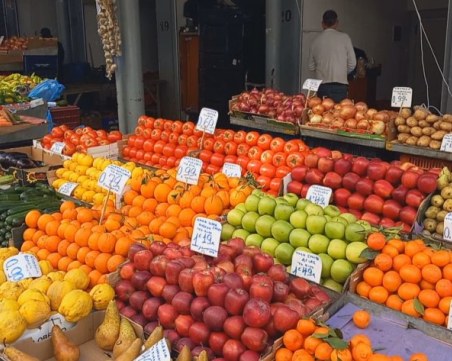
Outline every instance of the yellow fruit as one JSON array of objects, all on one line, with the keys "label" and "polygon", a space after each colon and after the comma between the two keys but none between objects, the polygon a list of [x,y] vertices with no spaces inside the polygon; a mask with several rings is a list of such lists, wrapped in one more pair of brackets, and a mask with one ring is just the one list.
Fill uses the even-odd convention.
[{"label": "yellow fruit", "polygon": [[67,281],[54,281],[48,289],[47,294],[50,300],[50,306],[53,311],[57,311],[61,304],[64,297],[69,293],[75,289],[75,285],[71,282]]},{"label": "yellow fruit", "polygon": [[40,276],[42,277],[32,280],[32,281],[28,286],[27,288],[30,289],[35,289],[40,291],[45,294],[47,293],[48,289],[52,283],[52,280],[47,276]]},{"label": "yellow fruit", "polygon": [[133,168],[132,174],[132,178],[135,179],[142,176],[144,172],[143,168],[139,167],[138,167],[134,169]]},{"label": "yellow fruit", "polygon": [[71,182],[75,182],[73,183],[77,182],[77,181],[79,174],[75,172],[72,172],[70,175],[68,180]]},{"label": "yellow fruit", "polygon": [[91,155],[87,154],[82,154],[80,157],[79,155],[78,164],[83,166],[90,167],[93,165],[94,158]]},{"label": "yellow fruit", "polygon": [[103,202],[105,195],[101,193],[96,193],[93,197],[93,203],[96,205],[101,205]]},{"label": "yellow fruit", "polygon": [[54,270],[51,264],[48,260],[43,260],[39,261],[39,266],[43,275],[46,275]]},{"label": "yellow fruit", "polygon": [[13,247],[9,247],[5,248],[0,248],[0,261],[3,261],[19,253],[19,251],[17,248]]},{"label": "yellow fruit", "polygon": [[81,198],[83,194],[86,190],[86,189],[80,186],[77,186],[75,189],[73,194],[75,198],[81,199]]},{"label": "yellow fruit", "polygon": [[95,159],[94,160],[92,166],[93,167],[97,169],[100,169],[101,164],[102,166],[103,158],[97,158]]},{"label": "yellow fruit", "polygon": [[19,311],[5,311],[0,313],[0,339],[2,342],[7,344],[12,343],[18,339],[23,333],[27,327],[27,323]]},{"label": "yellow fruit", "polygon": [[[62,178],[63,173],[64,175],[65,169],[66,168],[60,168],[56,170],[55,173],[56,177],[58,178]],[[66,160],[63,164],[67,162]]]},{"label": "yellow fruit", "polygon": [[103,283],[105,284],[99,284],[93,287],[89,293],[92,299],[93,299],[94,307],[97,310],[103,310],[107,308],[109,302],[114,299],[115,293],[114,289],[108,284]]},{"label": "yellow fruit", "polygon": [[7,356],[10,361],[39,361],[39,359],[31,356],[13,347],[6,347],[4,350],[4,354]]},{"label": "yellow fruit", "polygon": [[92,299],[89,294],[81,290],[74,290],[66,294],[63,299],[57,311],[64,316],[67,321],[72,322],[76,322],[85,317],[91,312],[93,307],[93,303]]},{"label": "yellow fruit", "polygon": [[[73,161],[71,160],[65,160],[63,163],[63,168],[65,169],[69,169],[71,164],[72,164]],[[55,174],[58,176],[58,173]]]},{"label": "yellow fruit", "polygon": [[64,278],[65,272],[61,271],[53,271],[55,272],[50,272],[47,276],[52,282],[57,281],[62,281]]},{"label": "yellow fruit", "polygon": [[27,289],[33,280],[30,278],[25,278],[27,279],[23,279],[17,283],[19,284],[19,285],[23,287],[23,289]]},{"label": "yellow fruit", "polygon": [[21,306],[25,303],[29,301],[41,301],[50,304],[50,301],[47,295],[36,289],[27,289],[20,295],[17,301],[17,303]]},{"label": "yellow fruit", "polygon": [[70,282],[74,285],[76,289],[80,289],[82,290],[86,289],[89,285],[90,281],[90,279],[86,273],[83,270],[79,269],[73,269],[69,271],[68,271],[64,277],[64,280]]},{"label": "yellow fruit", "polygon": [[19,311],[22,316],[26,321],[28,325],[28,328],[32,328],[37,327],[49,318],[51,313],[50,307],[48,303],[44,301],[30,300],[20,306]]},{"label": "yellow fruit", "polygon": [[88,190],[90,191],[86,191],[82,196],[82,201],[89,203],[92,203],[93,199],[93,198],[96,193],[94,190]]},{"label": "yellow fruit", "polygon": [[103,322],[99,326],[96,330],[95,337],[95,342],[100,348],[105,350],[112,351],[120,333],[120,315],[116,305],[116,301],[110,301],[106,310]]},{"label": "yellow fruit", "polygon": [[0,285],[0,298],[8,299],[17,300],[21,293],[23,292],[24,288],[18,283],[7,281]]},{"label": "yellow fruit", "polygon": [[5,281],[6,283],[7,278],[6,280],[6,276],[2,269],[0,269],[0,284],[4,283]]},{"label": "yellow fruit", "polygon": [[105,168],[112,164],[112,161],[108,159],[104,159],[101,166],[100,170],[102,171],[106,169]]},{"label": "yellow fruit", "polygon": [[81,165],[78,165],[75,169],[74,171],[80,176],[81,175],[85,175],[87,170],[88,170],[89,167]]},{"label": "yellow fruit", "polygon": [[20,307],[17,301],[9,299],[0,299],[0,312],[9,311],[15,311],[19,310],[19,306]]},{"label": "yellow fruit", "polygon": [[77,180],[77,183],[81,184],[85,181],[89,179],[90,178],[86,175],[80,175]]},{"label": "yellow fruit", "polygon": [[52,183],[52,187],[55,189],[59,190],[59,189],[62,185],[66,183],[66,180],[64,179],[55,179]]}]

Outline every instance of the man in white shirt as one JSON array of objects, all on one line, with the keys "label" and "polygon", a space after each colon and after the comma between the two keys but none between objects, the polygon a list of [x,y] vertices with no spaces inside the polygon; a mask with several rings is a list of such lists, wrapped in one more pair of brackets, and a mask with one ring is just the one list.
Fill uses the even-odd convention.
[{"label": "man in white shirt", "polygon": [[318,96],[332,98],[335,102],[339,102],[347,97],[348,87],[347,75],[355,69],[356,65],[356,57],[350,37],[345,33],[337,31],[338,22],[337,13],[333,10],[328,10],[323,14],[322,23],[323,31],[313,42],[311,46],[308,65],[309,70],[314,71],[317,79],[321,79],[322,83],[318,91]]}]

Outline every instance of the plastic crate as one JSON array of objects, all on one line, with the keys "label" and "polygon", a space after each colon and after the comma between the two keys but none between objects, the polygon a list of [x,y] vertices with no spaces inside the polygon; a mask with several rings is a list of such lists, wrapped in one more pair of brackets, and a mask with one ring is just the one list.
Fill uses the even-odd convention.
[{"label": "plastic crate", "polygon": [[74,128],[80,125],[80,108],[76,106],[66,106],[62,107],[58,107],[50,108],[53,123],[57,126],[59,125],[66,124],[69,128]]},{"label": "plastic crate", "polygon": [[400,161],[403,163],[408,162],[412,163],[417,166],[423,169],[440,168],[447,167],[451,168],[452,166],[452,162],[440,159],[431,158],[413,155],[403,154],[400,157]]}]

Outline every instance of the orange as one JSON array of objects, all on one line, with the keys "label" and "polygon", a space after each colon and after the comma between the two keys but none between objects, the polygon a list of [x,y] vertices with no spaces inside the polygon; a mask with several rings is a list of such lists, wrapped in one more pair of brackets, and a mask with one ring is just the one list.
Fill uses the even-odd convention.
[{"label": "orange", "polygon": [[71,209],[75,209],[76,207],[75,203],[71,201],[66,200],[65,202],[64,200],[60,206],[60,212],[62,213],[66,210]]},{"label": "orange", "polygon": [[111,254],[107,253],[100,253],[96,258],[94,264],[95,269],[99,271],[100,273],[104,274],[108,273],[108,261],[111,256]]},{"label": "orange", "polygon": [[292,361],[315,361],[313,356],[308,353],[307,351],[303,350],[298,350],[294,352],[292,357]]},{"label": "orange", "polygon": [[68,257],[69,257],[73,260],[75,260],[77,259],[77,255],[78,251],[80,248],[80,246],[75,243],[71,243],[67,248],[66,250]]},{"label": "orange", "polygon": [[421,246],[421,244],[415,241],[407,241],[405,245],[405,254],[409,256],[410,257],[412,257],[417,253],[422,251],[424,247]]},{"label": "orange", "polygon": [[131,245],[133,244],[133,240],[126,236],[122,237],[121,237],[116,241],[115,248],[114,252],[118,255],[125,256],[123,257],[127,256],[129,250]]},{"label": "orange", "polygon": [[233,207],[241,203],[244,203],[247,197],[247,194],[241,190],[235,189],[230,192],[230,205]]},{"label": "orange", "polygon": [[79,261],[75,260],[74,260],[68,265],[67,270],[69,271],[73,269],[77,269],[81,267],[82,265]]},{"label": "orange", "polygon": [[352,354],[354,361],[368,361],[373,352],[371,346],[365,343],[359,343],[354,347],[352,349]]},{"label": "orange", "polygon": [[151,199],[147,199],[144,201],[142,206],[143,210],[148,210],[146,211],[154,212],[155,209],[158,204],[157,200],[153,198],[149,198]]},{"label": "orange", "polygon": [[418,296],[419,301],[426,307],[437,307],[440,301],[440,297],[436,291],[428,289],[425,289],[421,290]]},{"label": "orange", "polygon": [[105,222],[104,225],[106,229],[107,232],[111,232],[117,230],[119,230],[121,226],[121,223],[117,220],[109,217]]},{"label": "orange", "polygon": [[46,238],[45,243],[45,248],[51,252],[55,252],[57,251],[60,240],[61,239],[57,236],[50,236]]},{"label": "orange", "polygon": [[428,322],[430,322],[439,325],[443,326],[446,318],[446,317],[442,311],[438,308],[426,308],[424,311],[423,319]]},{"label": "orange", "polygon": [[203,213],[204,211],[204,206],[206,199],[205,197],[199,195],[194,197],[191,202],[190,208],[197,213]]},{"label": "orange", "polygon": [[385,287],[379,286],[377,286],[372,288],[369,292],[369,298],[370,300],[380,304],[384,304],[389,296],[388,292]]},{"label": "orange", "polygon": [[179,206],[183,209],[189,208],[193,199],[195,195],[191,192],[190,191],[188,192],[184,192],[180,198],[179,201]]},{"label": "orange", "polygon": [[73,260],[69,257],[63,256],[58,262],[58,266],[57,266],[59,270],[66,271],[69,265]]},{"label": "orange", "polygon": [[452,296],[452,281],[445,279],[441,279],[436,283],[435,288],[436,292],[438,293],[440,297],[447,297]]},{"label": "orange", "polygon": [[171,204],[166,210],[166,214],[164,214],[168,217],[175,216],[178,217],[181,211],[181,207],[177,204]]},{"label": "orange", "polygon": [[367,298],[368,298],[369,292],[370,291],[372,287],[364,281],[361,281],[357,284],[356,289],[356,293],[361,296]]},{"label": "orange", "polygon": [[141,207],[135,206],[131,206],[131,207],[128,213],[128,216],[131,217],[135,218],[143,211]]},{"label": "orange", "polygon": [[25,224],[30,228],[38,228],[38,221],[41,215],[41,212],[38,210],[32,210],[28,212],[25,218]]},{"label": "orange", "polygon": [[411,264],[411,258],[405,254],[401,254],[396,256],[393,258],[393,269],[396,271],[400,271],[400,270],[404,265],[408,265]]},{"label": "orange", "polygon": [[329,329],[328,327],[318,326],[317,326],[314,332],[314,334],[321,335],[328,335],[330,330]]},{"label": "orange", "polygon": [[333,349],[328,343],[324,342],[323,342],[319,345],[316,347],[314,355],[316,360],[325,361],[329,361],[332,353]]},{"label": "orange", "polygon": [[381,253],[382,254],[377,255],[375,259],[374,260],[374,265],[382,271],[387,271],[391,269],[392,267],[393,260],[392,259],[389,255]]},{"label": "orange", "polygon": [[138,197],[138,192],[137,192],[133,190],[128,190],[130,191],[126,191],[123,196],[124,202],[127,205],[131,205],[133,201],[133,200],[137,195]]},{"label": "orange", "polygon": [[359,328],[363,329],[367,328],[371,321],[371,316],[368,311],[362,310],[357,310],[353,315],[353,321],[355,325]]},{"label": "orange", "polygon": [[86,256],[85,257],[85,264],[93,268],[95,263],[95,261],[97,257],[100,253],[100,252],[96,250],[91,250],[93,251],[88,252]]},{"label": "orange", "polygon": [[384,274],[382,282],[383,286],[384,287],[390,292],[396,292],[402,282],[402,280],[399,274],[395,271],[389,271]]},{"label": "orange", "polygon": [[98,247],[99,251],[106,253],[110,253],[114,251],[115,247],[116,239],[111,233],[105,233],[101,235],[100,236],[98,240]]},{"label": "orange", "polygon": [[452,297],[448,296],[450,297],[445,297],[441,299],[438,306],[441,311],[445,314],[449,314],[450,305],[452,301]]},{"label": "orange", "polygon": [[388,245],[385,245],[381,251],[381,253],[387,254],[393,258],[399,254],[397,248],[391,245],[387,244]]},{"label": "orange", "polygon": [[80,207],[82,208],[78,208],[77,216],[77,220],[81,223],[88,222],[92,221],[94,219],[93,212],[89,209],[84,208]]},{"label": "orange", "polygon": [[408,300],[416,298],[420,292],[420,288],[417,284],[405,282],[406,283],[402,283],[397,291],[397,294],[404,300]]},{"label": "orange", "polygon": [[442,272],[443,278],[452,281],[452,263],[450,263],[443,267]]},{"label": "orange", "polygon": [[24,252],[30,251],[35,245],[31,240],[28,240],[24,241],[21,247],[21,251]]},{"label": "orange", "polygon": [[275,354],[275,361],[292,361],[293,352],[289,350],[286,348],[281,348],[277,350]]},{"label": "orange", "polygon": [[337,350],[336,348],[331,354],[331,361],[352,361],[352,355],[349,349]]},{"label": "orange", "polygon": [[376,250],[382,250],[386,244],[386,238],[384,234],[380,232],[376,232],[370,234],[367,239],[367,244],[371,249]]},{"label": "orange", "polygon": [[416,354],[412,354],[409,360],[410,361],[429,361],[429,360],[426,354],[422,353],[414,353]]},{"label": "orange", "polygon": [[303,346],[304,346],[304,348],[309,354],[314,355],[316,347],[322,343],[323,342],[322,340],[312,336],[309,336],[305,338]]},{"label": "orange", "polygon": [[219,196],[215,195],[210,195],[212,196],[206,198],[204,205],[204,209],[206,214],[209,215],[221,215],[224,207],[222,199]]},{"label": "orange", "polygon": [[78,229],[75,225],[71,224],[67,224],[64,229],[64,233],[63,237],[70,242],[74,242],[75,238],[75,235]]},{"label": "orange", "polygon": [[449,251],[445,250],[439,250],[435,252],[434,252],[432,256],[431,257],[431,262],[439,267],[443,267],[450,263],[450,260]]},{"label": "orange", "polygon": [[403,301],[398,295],[394,294],[391,294],[387,299],[385,305],[390,308],[395,310],[400,311],[402,307]]},{"label": "orange", "polygon": [[59,260],[63,257],[58,253],[54,252],[55,253],[50,253],[47,257],[47,259],[51,264],[53,268],[57,269]]},{"label": "orange", "polygon": [[47,223],[45,226],[45,233],[50,236],[58,235],[57,234],[58,228],[60,224],[60,222],[56,220],[52,220],[48,222]]},{"label": "orange", "polygon": [[90,248],[85,246],[80,248],[77,253],[77,260],[84,265],[86,256],[91,250]]},{"label": "orange", "polygon": [[94,269],[95,270],[90,271],[88,275],[90,279],[90,283],[89,287],[91,288],[95,286],[98,282],[99,278],[103,275],[100,272]]},{"label": "orange", "polygon": [[136,206],[141,208],[143,204],[146,199],[146,198],[141,195],[137,195],[133,200],[132,202],[132,206]]},{"label": "orange", "polygon": [[81,228],[77,230],[74,236],[74,242],[80,246],[82,247],[88,245],[88,241],[90,236],[92,232],[88,229]]},{"label": "orange", "polygon": [[365,270],[363,274],[363,278],[369,285],[374,287],[376,286],[380,286],[382,283],[383,276],[383,272],[379,269],[371,266],[366,269]]},{"label": "orange", "polygon": [[150,180],[145,183],[141,184],[140,188],[140,192],[142,196],[149,199],[149,198],[153,198],[155,189],[157,185],[158,184]]},{"label": "orange", "polygon": [[404,313],[414,317],[420,317],[420,315],[416,310],[414,306],[414,300],[410,299],[412,300],[406,300],[402,305],[401,311]]},{"label": "orange", "polygon": [[430,283],[431,282],[424,281],[426,280],[422,280],[419,284],[422,290],[423,289],[429,289],[433,290],[435,289],[435,285]]},{"label": "orange", "polygon": [[88,275],[89,275],[89,274],[92,270],[92,268],[84,264],[82,264],[79,268],[83,271]]},{"label": "orange", "polygon": [[381,354],[380,354],[374,353],[376,354],[372,354],[367,361],[390,361],[390,358],[388,356]]},{"label": "orange", "polygon": [[168,201],[167,200],[168,195],[172,189],[168,184],[162,183],[156,186],[154,190],[154,197],[159,203],[163,203]]},{"label": "orange", "polygon": [[297,324],[297,330],[302,336],[306,337],[310,335],[315,332],[316,326],[315,321],[311,319],[300,319]]},{"label": "orange", "polygon": [[391,356],[390,357],[390,361],[404,361],[404,360],[401,356],[395,355]]},{"label": "orange", "polygon": [[355,334],[350,340],[350,345],[352,348],[361,343],[368,344],[366,345],[372,346],[372,345],[371,341],[367,335],[363,334]]},{"label": "orange", "polygon": [[77,211],[74,209],[66,209],[62,214],[62,219],[64,219],[75,220],[77,216]]},{"label": "orange", "polygon": [[125,261],[125,258],[123,256],[119,255],[113,255],[108,259],[107,266],[109,272],[115,272],[118,267],[121,264]]},{"label": "orange", "polygon": [[291,351],[295,351],[299,349],[303,346],[304,339],[302,334],[300,333],[295,329],[291,329],[291,330],[286,331],[283,337],[283,343],[285,347]]},{"label": "orange", "polygon": [[179,216],[180,222],[182,226],[191,226],[193,221],[193,219],[196,214],[191,208],[185,208],[184,210],[183,208],[179,214]]},{"label": "orange", "polygon": [[34,234],[37,230],[34,228],[28,228],[24,231],[23,236],[23,240],[26,241],[31,241],[32,243],[32,239]]},{"label": "orange", "polygon": [[172,223],[168,222],[164,222],[160,227],[159,229],[159,233],[162,237],[172,239],[176,235],[177,231],[177,226]]},{"label": "orange", "polygon": [[430,257],[427,253],[423,252],[418,252],[420,253],[415,254],[412,259],[412,264],[421,269],[426,265],[431,263],[431,261]]},{"label": "orange", "polygon": [[414,283],[418,283],[421,281],[422,277],[421,270],[417,267],[416,266],[411,264],[407,264],[407,265],[402,266],[399,271],[399,273],[402,279],[406,282]]},{"label": "orange", "polygon": [[425,266],[424,266],[421,271],[423,279],[430,283],[435,284],[442,278],[442,274],[441,269],[437,266],[433,264],[429,264]]},{"label": "orange", "polygon": [[387,244],[392,246],[396,248],[398,252],[399,253],[403,253],[405,248],[405,242],[404,242],[400,239],[395,238],[388,241]]},{"label": "orange", "polygon": [[37,221],[37,226],[39,230],[45,231],[45,228],[48,222],[53,221],[54,219],[51,215],[47,214],[44,214],[40,215]]}]

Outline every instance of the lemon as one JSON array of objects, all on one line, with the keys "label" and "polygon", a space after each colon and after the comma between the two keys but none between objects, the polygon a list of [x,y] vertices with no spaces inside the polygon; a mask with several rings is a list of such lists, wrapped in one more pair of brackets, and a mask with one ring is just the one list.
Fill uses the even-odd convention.
[{"label": "lemon", "polygon": [[80,175],[77,179],[77,183],[82,184],[83,184],[83,182],[89,179],[89,177],[85,175]]},{"label": "lemon", "polygon": [[62,178],[62,176],[66,170],[65,168],[60,168],[56,170],[55,173],[56,177],[58,178]]},{"label": "lemon", "polygon": [[74,162],[69,166],[69,170],[71,171],[74,171],[78,164],[75,162]]},{"label": "lemon", "polygon": [[54,270],[51,264],[48,260],[40,260],[38,263],[40,268],[43,275],[46,275]]},{"label": "lemon", "polygon": [[88,166],[86,167],[91,167],[93,163],[94,159],[91,155],[87,154],[83,154],[78,157],[78,161],[77,161],[79,165]]},{"label": "lemon", "polygon": [[74,193],[73,193],[75,198],[80,199],[82,198],[83,193],[87,191],[87,189],[86,189],[81,186],[77,186],[74,191]]},{"label": "lemon", "polygon": [[142,176],[144,172],[143,168],[139,167],[135,168],[132,172],[132,177],[133,179],[138,178]]},{"label": "lemon", "polygon": [[102,204],[105,197],[105,195],[101,193],[96,193],[93,197],[93,203],[96,205],[100,205]]},{"label": "lemon", "polygon": [[73,171],[69,177],[69,181],[72,182],[77,182],[77,180],[79,175],[76,173],[74,172]]},{"label": "lemon", "polygon": [[65,169],[69,169],[71,164],[74,162],[71,160],[65,160],[63,163],[64,170]]},{"label": "lemon", "polygon": [[93,166],[96,169],[100,169],[101,166],[103,161],[103,158],[96,158],[93,162],[92,168]]},{"label": "lemon", "polygon": [[88,203],[92,203],[94,195],[97,193],[92,190],[89,190],[84,193],[83,192],[82,199],[83,201]]},{"label": "lemon", "polygon": [[104,171],[102,170],[105,170],[105,168],[112,164],[112,161],[108,159],[105,159],[102,163],[102,165],[100,169],[100,170]]},{"label": "lemon", "polygon": [[57,179],[52,182],[52,186],[53,188],[58,190],[65,182],[66,184],[66,180],[64,179]]},{"label": "lemon", "polygon": [[87,170],[89,169],[89,167],[82,165],[78,165],[75,169],[74,171],[79,175],[85,175]]},{"label": "lemon", "polygon": [[72,172],[69,170],[67,170],[63,173],[62,178],[62,179],[69,180],[69,177]]}]

